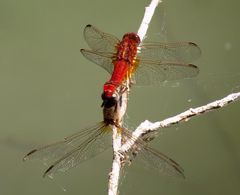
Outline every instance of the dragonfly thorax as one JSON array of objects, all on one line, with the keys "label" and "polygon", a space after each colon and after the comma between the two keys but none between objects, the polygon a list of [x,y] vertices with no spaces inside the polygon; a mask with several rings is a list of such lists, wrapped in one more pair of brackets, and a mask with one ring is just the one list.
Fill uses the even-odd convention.
[{"label": "dragonfly thorax", "polygon": [[140,39],[138,35],[135,33],[126,33],[123,37],[121,42],[119,43],[117,55],[117,60],[122,60],[126,61],[131,64],[133,63],[133,62],[136,58],[137,52],[137,48],[140,43]]}]

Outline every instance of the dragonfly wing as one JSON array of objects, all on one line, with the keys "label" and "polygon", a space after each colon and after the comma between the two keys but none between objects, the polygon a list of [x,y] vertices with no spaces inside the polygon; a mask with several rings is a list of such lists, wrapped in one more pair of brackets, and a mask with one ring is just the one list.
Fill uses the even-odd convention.
[{"label": "dragonfly wing", "polygon": [[146,168],[157,170],[159,172],[167,173],[169,175],[184,178],[183,170],[179,164],[170,158],[156,150],[148,146],[147,143],[149,141],[144,141],[144,140],[140,138],[136,138],[126,129],[124,129],[123,134],[124,135],[126,139],[130,139],[136,143],[132,147],[128,152],[128,153],[130,160],[132,160],[136,158],[141,160],[144,164]]},{"label": "dragonfly wing", "polygon": [[115,55],[113,53],[109,53],[97,52],[89,50],[81,49],[81,52],[84,57],[105,69],[108,73],[112,74],[114,68],[113,61],[112,57]]},{"label": "dragonfly wing", "polygon": [[189,64],[172,61],[156,61],[144,59],[145,60],[142,59],[139,64],[134,74],[132,79],[136,82],[137,85],[159,85],[164,81],[178,80],[184,78],[189,78],[194,77],[198,74],[199,70],[198,67],[192,64]]},{"label": "dragonfly wing", "polygon": [[141,160],[146,167],[152,169],[156,170],[161,173],[165,173],[171,176],[174,176],[184,178],[184,171],[182,167],[176,162],[170,158],[156,150],[150,147],[146,146],[139,151],[139,154],[136,158],[142,159]]},{"label": "dragonfly wing", "polygon": [[93,51],[104,52],[112,52],[116,51],[116,47],[120,40],[113,35],[106,33],[103,32],[99,30],[95,27],[91,25],[87,25],[84,30],[84,36],[86,41],[89,46]]},{"label": "dragonfly wing", "polygon": [[201,54],[201,51],[199,47],[194,43],[190,42],[186,42],[166,43],[152,43],[148,42],[150,43],[144,43],[140,46],[139,55],[138,53],[139,59],[150,59],[156,61],[160,61],[158,60],[165,61],[175,61],[181,63],[189,63],[199,58]]},{"label": "dragonfly wing", "polygon": [[89,159],[104,151],[111,146],[110,137],[106,135],[108,135],[110,131],[109,126],[103,123],[98,123],[97,125],[93,126],[66,138],[62,141],[33,150],[27,154],[24,158],[24,160],[35,159],[39,159],[44,161],[49,167],[45,172],[44,176],[48,176],[52,177],[55,173],[60,172],[64,172],[73,167],[74,167],[80,163]]}]

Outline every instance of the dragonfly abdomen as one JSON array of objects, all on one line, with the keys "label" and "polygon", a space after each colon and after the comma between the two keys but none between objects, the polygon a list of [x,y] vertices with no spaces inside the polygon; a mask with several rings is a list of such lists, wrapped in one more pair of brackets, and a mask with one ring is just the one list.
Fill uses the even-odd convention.
[{"label": "dragonfly abdomen", "polygon": [[124,60],[119,60],[121,61],[116,61],[114,64],[114,69],[111,77],[109,81],[105,83],[103,89],[105,97],[112,97],[113,95],[113,94],[119,85],[123,84],[122,83],[125,79],[125,77],[127,74],[128,69],[130,65],[129,64],[129,63]]},{"label": "dragonfly abdomen", "polygon": [[105,83],[104,88],[104,93],[105,97],[112,97],[113,93],[114,93],[118,86],[122,84],[122,82],[129,78],[132,67],[135,63],[137,52],[137,48],[140,42],[140,39],[136,33],[128,33],[124,35],[122,40],[119,44],[117,48],[116,60],[114,62],[113,60],[114,68],[111,78],[108,82]]}]

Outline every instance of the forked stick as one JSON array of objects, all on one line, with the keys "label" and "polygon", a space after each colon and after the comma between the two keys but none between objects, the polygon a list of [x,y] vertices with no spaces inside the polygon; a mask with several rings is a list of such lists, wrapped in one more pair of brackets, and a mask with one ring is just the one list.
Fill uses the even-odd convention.
[{"label": "forked stick", "polygon": [[[122,167],[121,162],[121,155],[119,152],[122,146],[121,143],[121,135],[118,131],[117,127],[113,126],[112,130],[113,130],[112,140],[113,150],[113,159],[111,172],[109,174],[108,191],[108,195],[117,195],[118,191],[118,187],[120,176],[120,172]],[[143,40],[148,28],[150,22],[155,10],[158,5],[158,4],[162,2],[161,0],[152,0],[149,6],[145,8],[145,13],[141,24],[139,28],[138,33],[139,36],[141,41]],[[128,89],[122,95],[122,101],[120,102],[121,106],[118,108],[121,108],[117,111],[119,112],[121,117],[123,117],[119,119],[122,121],[122,119],[125,114],[127,106]],[[129,86],[127,82],[126,85],[129,90]]]}]

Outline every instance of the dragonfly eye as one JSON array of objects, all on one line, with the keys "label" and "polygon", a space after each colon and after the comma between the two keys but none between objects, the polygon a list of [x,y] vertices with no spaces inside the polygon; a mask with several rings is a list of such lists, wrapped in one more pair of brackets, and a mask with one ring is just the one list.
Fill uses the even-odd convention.
[{"label": "dragonfly eye", "polygon": [[123,39],[128,39],[132,40],[138,45],[140,43],[140,39],[138,35],[137,34],[132,32],[133,33],[126,33],[123,37]]},{"label": "dragonfly eye", "polygon": [[101,97],[102,97],[103,103],[102,102],[102,107],[110,108],[116,105],[117,104],[117,100],[116,97],[107,97],[104,92]]}]

